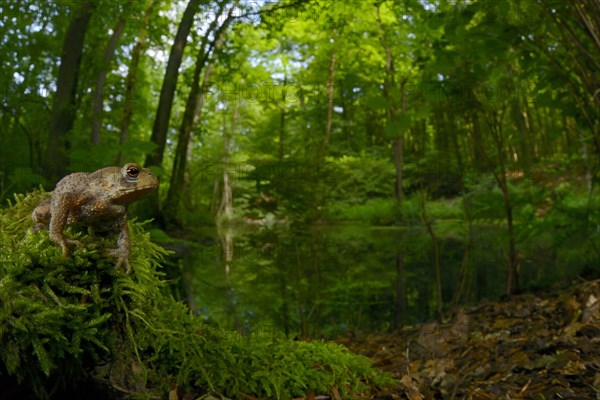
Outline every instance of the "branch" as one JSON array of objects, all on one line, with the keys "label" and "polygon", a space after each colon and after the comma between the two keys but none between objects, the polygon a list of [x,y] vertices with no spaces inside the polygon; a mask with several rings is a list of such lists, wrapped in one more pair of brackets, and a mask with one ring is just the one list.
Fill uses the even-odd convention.
[{"label": "branch", "polygon": [[283,9],[294,8],[302,4],[307,3],[307,4],[312,2],[312,0],[297,0],[297,1],[289,3],[285,5],[276,6],[267,10],[261,10],[256,12],[252,12],[233,17],[233,19],[240,19],[252,16],[261,16],[267,14],[267,15],[272,13]]}]

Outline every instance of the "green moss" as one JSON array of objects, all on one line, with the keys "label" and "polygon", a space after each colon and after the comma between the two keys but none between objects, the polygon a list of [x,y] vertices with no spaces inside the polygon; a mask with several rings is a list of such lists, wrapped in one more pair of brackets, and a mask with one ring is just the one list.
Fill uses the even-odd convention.
[{"label": "green moss", "polygon": [[390,379],[371,366],[369,360],[332,343],[318,342],[294,342],[268,335],[243,336],[212,327],[191,315],[188,308],[170,297],[159,268],[167,251],[151,242],[141,223],[130,222],[132,249],[130,261],[134,273],[128,275],[114,267],[114,261],[104,256],[104,248],[114,246],[114,239],[96,237],[92,231],[80,232],[68,229],[67,235],[81,240],[82,246],[73,247],[71,258],[64,258],[59,247],[49,240],[47,232],[29,233],[31,210],[48,194],[37,191],[27,196],[17,196],[15,203],[0,211],[0,380],[22,383],[38,398],[49,398],[55,391],[74,386],[91,376],[110,383],[113,387],[129,392],[132,398],[164,397],[174,386],[198,394],[213,393],[235,398],[244,393],[263,398],[287,398],[304,395],[310,388],[324,394],[336,390],[347,395],[390,383]]}]

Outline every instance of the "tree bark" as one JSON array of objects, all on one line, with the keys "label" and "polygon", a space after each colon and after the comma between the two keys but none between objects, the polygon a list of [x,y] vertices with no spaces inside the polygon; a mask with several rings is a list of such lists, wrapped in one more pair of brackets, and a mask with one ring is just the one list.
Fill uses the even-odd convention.
[{"label": "tree bark", "polygon": [[[185,174],[187,167],[189,148],[192,138],[192,131],[200,116],[204,100],[204,95],[200,84],[202,70],[204,69],[203,84],[209,80],[213,67],[212,63],[206,66],[211,54],[216,58],[216,52],[223,44],[225,37],[224,33],[231,20],[235,7],[231,7],[227,18],[219,28],[214,31],[225,5],[222,1],[219,11],[212,22],[202,42],[196,60],[191,89],[186,102],[186,106],[180,129],[169,189],[165,203],[164,216],[167,223],[176,223],[182,195],[185,183]],[[208,40],[210,32],[214,32],[214,40],[209,45]]]},{"label": "tree bark", "polygon": [[403,197],[403,137],[398,137],[400,138],[395,139],[392,145],[393,150],[394,162],[396,174],[394,190],[395,194],[395,198],[400,206],[402,205]]},{"label": "tree bark", "polygon": [[222,159],[223,171],[223,187],[220,205],[216,217],[219,222],[221,219],[230,220],[232,215],[232,190],[229,182],[228,169],[231,136],[235,131],[239,117],[239,102],[235,104],[235,107],[230,128],[231,129],[227,129],[227,124],[225,111],[224,109],[223,132],[223,155]]},{"label": "tree bark", "polygon": [[[458,135],[456,127],[456,123],[455,118],[453,113],[447,113],[449,127],[451,131],[450,135],[451,135],[452,144],[453,150],[455,154],[457,172],[462,176],[464,175],[464,169],[463,158],[461,153],[461,149],[458,140]],[[461,189],[464,188],[464,182],[465,181],[461,180]]]},{"label": "tree bark", "polygon": [[104,88],[109,67],[110,62],[114,56],[118,42],[124,30],[125,24],[125,20],[123,16],[121,16],[118,21],[108,42],[102,59],[102,65],[97,77],[92,116],[92,125],[91,142],[95,145],[100,144],[104,96]]},{"label": "tree bark", "polygon": [[[195,15],[199,8],[200,0],[190,0],[181,19],[169,57],[162,86],[152,133],[150,141],[155,145],[154,150],[147,155],[145,162],[145,167],[155,167],[158,169],[162,168],[162,164],[166,143],[170,118],[180,66],[189,33],[193,25]],[[137,204],[140,211],[140,216],[144,218],[155,218],[159,225],[164,225],[164,220],[159,208],[159,196],[158,191],[155,191]]]},{"label": "tree bark", "polygon": [[582,158],[585,170],[584,175],[589,195],[592,196],[593,186],[593,175],[592,170],[590,166],[590,159],[586,142],[585,138],[585,134],[582,129],[576,126],[577,131],[579,135],[579,138],[581,146],[581,150]]},{"label": "tree bark", "polygon": [[[280,110],[279,138],[278,157],[279,161],[282,161],[285,155],[285,125],[287,112],[287,108],[285,103],[286,101],[286,93],[285,89],[282,92]],[[284,75],[283,87],[285,88],[287,86],[287,75]]]},{"label": "tree bark", "polygon": [[503,194],[503,198],[508,228],[509,242],[508,276],[507,277],[506,294],[509,296],[516,293],[519,289],[519,282],[516,246],[516,240],[514,231],[514,227],[512,211],[512,205],[510,195],[508,191],[508,187],[505,186],[501,188]]},{"label": "tree bark", "polygon": [[[491,111],[486,114],[488,127],[496,145],[497,163],[500,171],[493,170],[494,177],[502,193],[509,240],[508,245],[508,270],[506,286],[506,295],[510,296],[516,293],[519,289],[519,272],[514,229],[513,212],[513,206],[510,195],[507,178],[506,159],[505,145],[502,130],[502,123],[504,110],[499,111]],[[482,148],[483,155],[485,153]]]},{"label": "tree bark", "polygon": [[318,161],[320,164],[326,155],[330,139],[332,124],[333,110],[334,90],[334,86],[336,62],[336,51],[335,46],[331,54],[330,58],[330,62],[328,71],[327,90],[327,105],[326,124]]},{"label": "tree bark", "polygon": [[531,147],[528,140],[528,134],[524,116],[518,99],[512,104],[513,119],[516,123],[516,127],[518,132],[519,144],[519,159],[519,163],[523,168],[525,170],[529,168],[531,163],[531,159],[529,154],[529,150]]},{"label": "tree bark", "polygon": [[78,76],[83,52],[84,40],[90,18],[95,7],[94,3],[90,1],[85,3],[77,10],[67,29],[63,45],[57,83],[57,90],[52,108],[50,128],[43,164],[43,174],[48,180],[55,181],[68,171],[70,162],[68,153],[70,146],[67,136],[73,126],[76,114],[76,101],[78,85]]},{"label": "tree bark", "polygon": [[438,319],[441,323],[443,315],[443,306],[442,283],[441,275],[440,254],[440,249],[439,240],[433,228],[433,223],[428,217],[426,209],[427,191],[422,184],[419,196],[421,205],[421,219],[427,230],[432,241],[433,259],[433,264],[435,276],[436,296],[436,313]]},{"label": "tree bark", "polygon": [[407,303],[406,280],[406,274],[404,260],[404,255],[402,250],[395,255],[396,272],[395,293],[396,297],[395,302],[395,313],[393,325],[396,329],[400,325],[402,321],[407,315]]},{"label": "tree bark", "polygon": [[123,108],[123,114],[120,123],[120,130],[119,141],[120,149],[117,158],[117,165],[123,165],[125,161],[125,157],[123,153],[122,147],[128,139],[129,133],[129,129],[133,115],[133,101],[136,85],[136,77],[139,66],[140,57],[146,44],[147,29],[152,15],[155,3],[154,0],[149,0],[148,6],[145,13],[142,25],[138,34],[137,40],[132,53],[131,61],[126,79],[126,89]]},{"label": "tree bark", "polygon": [[[478,114],[474,108],[468,114],[468,118],[470,119],[472,127],[471,132],[471,141],[473,144],[473,153],[472,158],[473,162],[472,169],[483,166],[486,170],[489,167],[488,162],[484,149],[480,123]],[[472,171],[475,173],[480,171]]]},{"label": "tree bark", "polygon": [[160,95],[151,138],[151,142],[155,144],[156,148],[146,157],[145,164],[147,167],[152,166],[161,167],[163,159],[174,96],[181,63],[188,36],[193,24],[195,15],[199,8],[200,0],[190,0],[185,10],[176,35],[170,54]]},{"label": "tree bark", "polygon": [[[390,90],[394,85],[394,76],[395,72],[393,55],[389,44],[385,41],[382,22],[380,16],[380,10],[378,5],[377,10],[377,21],[379,29],[380,38],[380,42],[386,53],[385,76],[385,80],[383,86],[383,93],[389,105],[388,108],[389,119],[391,123],[397,122],[397,108]],[[398,136],[393,140],[392,147],[395,169],[396,172],[394,190],[396,199],[400,207],[402,207],[403,197],[403,149],[404,145],[403,132],[398,132]],[[403,115],[406,111],[405,85],[407,80],[403,79],[400,86],[401,102],[401,111]]]},{"label": "tree bark", "polygon": [[457,310],[464,292],[469,272],[469,261],[471,257],[471,252],[473,245],[473,234],[472,236],[473,228],[473,222],[471,213],[470,200],[467,196],[463,200],[463,215],[468,224],[466,233],[465,244],[461,266],[459,274],[459,278],[456,290],[454,291],[452,303],[453,312]]}]

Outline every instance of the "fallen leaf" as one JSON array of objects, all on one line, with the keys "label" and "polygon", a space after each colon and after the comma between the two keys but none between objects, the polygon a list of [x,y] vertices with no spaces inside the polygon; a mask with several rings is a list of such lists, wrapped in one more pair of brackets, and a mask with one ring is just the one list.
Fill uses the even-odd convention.
[{"label": "fallen leaf", "polygon": [[410,375],[405,375],[400,379],[400,383],[406,388],[407,392],[407,397],[411,400],[422,400],[423,398],[422,394],[421,394],[418,386],[415,382]]}]

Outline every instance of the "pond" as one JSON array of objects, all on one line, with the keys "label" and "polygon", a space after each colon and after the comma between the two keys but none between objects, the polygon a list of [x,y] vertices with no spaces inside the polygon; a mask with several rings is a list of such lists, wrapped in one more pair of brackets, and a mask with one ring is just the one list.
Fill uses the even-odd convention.
[{"label": "pond", "polygon": [[[484,299],[499,299],[504,294],[507,269],[504,230],[496,226],[471,226],[469,235],[454,228],[439,237],[439,270],[436,271],[432,240],[425,229],[412,227],[375,227],[344,225],[307,227],[299,229],[226,229],[205,231],[196,248],[182,260],[184,295],[195,313],[225,328],[243,332],[260,331],[280,332],[291,337],[317,337],[341,335],[349,331],[358,332],[385,331],[400,325],[425,321],[435,318],[439,304],[445,312],[454,303],[473,304]],[[519,252],[521,282],[527,287],[538,287],[574,277],[577,271],[548,267],[554,261],[551,253],[540,248],[523,246]],[[441,289],[439,294],[438,275]]]}]

